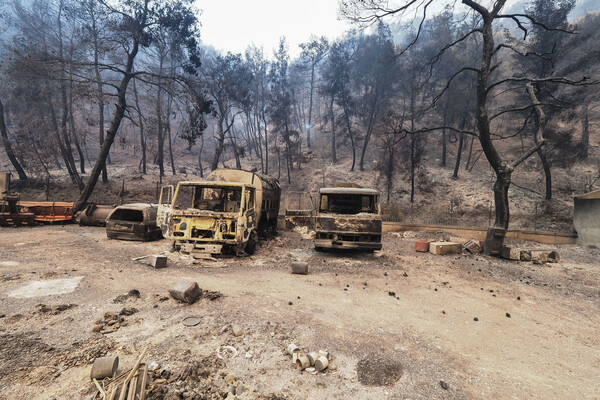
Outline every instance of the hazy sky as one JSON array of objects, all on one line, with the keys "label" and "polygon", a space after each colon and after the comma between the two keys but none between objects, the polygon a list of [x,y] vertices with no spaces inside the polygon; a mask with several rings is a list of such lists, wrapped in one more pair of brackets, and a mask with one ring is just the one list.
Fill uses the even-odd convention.
[{"label": "hazy sky", "polygon": [[[309,40],[311,34],[335,39],[353,27],[348,21],[341,21],[337,19],[338,0],[196,0],[196,6],[203,11],[199,18],[202,24],[201,37],[204,44],[212,46],[217,50],[243,53],[249,44],[253,44],[264,47],[265,55],[270,58],[277,47],[282,36],[286,37],[291,58],[300,54],[298,45]],[[531,0],[508,0],[505,7],[506,12],[521,12]],[[585,12],[591,8],[598,9],[598,0],[577,0],[578,8]],[[434,12],[447,2],[437,2],[429,10]],[[457,1],[457,11],[465,11],[466,7]],[[480,0],[484,5],[491,6],[495,0]]]},{"label": "hazy sky", "polygon": [[219,50],[243,53],[248,45],[252,43],[264,47],[265,55],[271,57],[273,50],[278,47],[280,37],[285,35],[289,48],[290,55],[295,58],[299,53],[298,44],[308,41],[311,33],[318,36],[322,35],[332,39],[342,35],[350,26],[349,22],[337,20],[338,0],[196,0],[196,6],[202,10],[200,20],[202,24],[201,37],[204,44],[212,46]]}]

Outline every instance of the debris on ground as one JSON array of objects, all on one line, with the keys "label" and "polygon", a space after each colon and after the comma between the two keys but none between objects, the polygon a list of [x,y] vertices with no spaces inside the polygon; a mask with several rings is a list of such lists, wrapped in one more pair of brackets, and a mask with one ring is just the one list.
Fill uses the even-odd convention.
[{"label": "debris on ground", "polygon": [[57,315],[66,310],[68,310],[72,308],[77,307],[77,304],[74,304],[71,303],[67,304],[63,304],[55,306],[48,306],[45,304],[39,304],[36,306],[38,310],[39,313],[47,313],[53,315]]},{"label": "debris on ground", "polygon": [[100,357],[95,359],[92,365],[90,373],[90,380],[98,380],[100,381],[106,378],[113,378],[117,371],[119,362],[119,356],[115,357]]},{"label": "debris on ground", "polygon": [[146,398],[148,382],[149,381],[147,365],[141,362],[147,354],[148,348],[144,349],[134,365],[133,368],[126,370],[118,376],[113,378],[107,378],[100,381],[92,377],[92,379],[97,389],[94,399],[98,399],[138,400],[143,400]]},{"label": "debris on ground", "polygon": [[287,352],[291,357],[297,368],[301,371],[305,371],[316,375],[319,372],[323,372],[329,365],[330,356],[328,352],[324,350],[320,350],[317,352],[312,351],[304,354],[299,347],[292,343],[287,348]]},{"label": "debris on ground", "polygon": [[174,298],[182,302],[192,304],[202,295],[202,291],[196,282],[180,281],[174,287],[169,290],[170,295]]},{"label": "debris on ground", "polygon": [[96,325],[93,327],[93,331],[98,333],[105,334],[111,333],[117,331],[121,326],[125,326],[126,322],[124,316],[129,316],[134,314],[138,312],[137,308],[129,307],[124,307],[119,313],[107,312],[104,315],[102,319],[96,321]]},{"label": "debris on ground", "polygon": [[234,336],[238,337],[243,335],[244,333],[243,329],[238,325],[232,325],[231,329]]},{"label": "debris on ground", "polygon": [[501,250],[501,257],[509,260],[522,261],[531,261],[535,264],[548,263],[558,263],[560,260],[560,256],[556,250],[548,249],[523,249],[515,247],[503,246]]},{"label": "debris on ground", "polygon": [[114,303],[122,303],[129,299],[136,299],[140,298],[141,295],[138,289],[133,289],[128,292],[129,293],[119,295],[114,299],[113,300]]},{"label": "debris on ground", "polygon": [[430,244],[434,240],[420,240],[415,242],[415,251],[420,252],[429,252]]},{"label": "debris on ground", "polygon": [[138,257],[133,258],[132,261],[136,261],[150,266],[157,269],[163,268],[167,268],[167,256],[159,254],[152,254],[154,255],[149,255]]},{"label": "debris on ground", "polygon": [[194,317],[187,317],[183,319],[182,324],[185,326],[194,326],[198,325],[201,321],[200,318]]},{"label": "debris on ground", "polygon": [[435,255],[460,254],[462,253],[462,244],[454,242],[431,242],[429,245],[429,252]]},{"label": "debris on ground", "polygon": [[[192,304],[201,298],[207,299],[213,301],[225,296],[221,292],[201,289],[196,282],[184,281],[180,281],[169,290],[170,295],[177,300],[190,304]],[[158,300],[163,301],[167,299],[162,297]]]},{"label": "debris on ground", "polygon": [[483,247],[480,241],[474,239],[470,239],[463,243],[463,247],[465,251],[471,254],[476,255],[481,253],[483,248]]},{"label": "debris on ground", "polygon": [[304,275],[308,274],[308,264],[309,263],[296,261],[297,262],[292,262],[291,267],[292,274],[299,274]]}]

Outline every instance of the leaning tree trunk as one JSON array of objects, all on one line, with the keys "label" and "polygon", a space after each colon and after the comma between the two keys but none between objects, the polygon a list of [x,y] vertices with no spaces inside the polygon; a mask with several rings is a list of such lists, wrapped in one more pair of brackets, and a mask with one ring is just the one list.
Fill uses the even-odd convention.
[{"label": "leaning tree trunk", "polygon": [[336,143],[335,121],[335,116],[333,108],[334,102],[334,98],[332,95],[330,105],[331,125],[332,125],[331,136],[332,134],[331,142],[332,164],[337,164]]},{"label": "leaning tree trunk", "polygon": [[126,97],[128,85],[133,76],[132,73],[134,61],[139,49],[139,44],[137,40],[134,40],[132,50],[128,55],[127,61],[124,74],[117,91],[117,105],[109,128],[106,133],[106,136],[97,160],[93,168],[88,181],[74,205],[73,212],[75,213],[82,210],[85,206],[94,189],[107,158],[125,113],[126,107]]},{"label": "leaning tree trunk", "polygon": [[28,178],[24,170],[17,159],[13,151],[12,146],[9,139],[4,117],[4,109],[3,104],[0,99],[0,134],[2,138],[3,145],[7,155],[11,163],[15,169],[18,175],[20,180],[27,180]]},{"label": "leaning tree trunk", "polygon": [[344,113],[348,132],[349,138],[350,136],[352,151],[352,163],[351,167],[350,172],[353,172],[355,167],[356,157],[356,148],[354,138],[352,134],[350,120],[348,112],[344,108]]},{"label": "leaning tree trunk", "polygon": [[140,130],[140,144],[141,148],[142,156],[140,163],[142,170],[142,174],[146,175],[147,171],[147,167],[146,144],[146,139],[144,129],[144,122],[140,106],[138,93],[136,84],[136,80],[134,78],[133,83],[133,88],[135,104],[138,112],[138,122]]},{"label": "leaning tree trunk", "polygon": [[581,158],[584,160],[588,158],[589,152],[589,129],[588,104],[588,100],[584,100],[582,107],[582,116],[581,129],[582,131],[580,148],[581,146]]}]

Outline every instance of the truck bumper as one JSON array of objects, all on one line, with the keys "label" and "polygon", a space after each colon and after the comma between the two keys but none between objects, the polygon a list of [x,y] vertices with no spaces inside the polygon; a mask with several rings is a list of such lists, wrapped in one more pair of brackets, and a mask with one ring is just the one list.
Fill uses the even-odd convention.
[{"label": "truck bumper", "polygon": [[342,249],[367,250],[381,250],[382,246],[381,242],[369,242],[347,241],[336,240],[326,239],[315,239],[315,248]]}]

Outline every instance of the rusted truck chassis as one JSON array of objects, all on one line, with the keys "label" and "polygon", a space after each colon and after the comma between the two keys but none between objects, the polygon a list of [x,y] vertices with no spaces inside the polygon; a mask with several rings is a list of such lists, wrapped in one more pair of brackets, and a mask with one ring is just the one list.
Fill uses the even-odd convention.
[{"label": "rusted truck chassis", "polygon": [[321,188],[318,213],[316,219],[316,227],[315,246],[316,250],[329,249],[348,249],[372,251],[381,249],[382,223],[379,205],[379,193],[374,189],[334,187],[334,188]]}]

